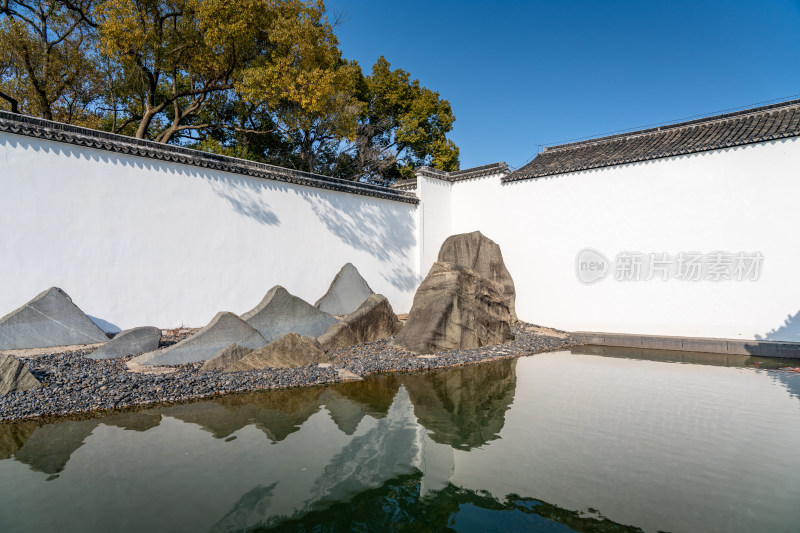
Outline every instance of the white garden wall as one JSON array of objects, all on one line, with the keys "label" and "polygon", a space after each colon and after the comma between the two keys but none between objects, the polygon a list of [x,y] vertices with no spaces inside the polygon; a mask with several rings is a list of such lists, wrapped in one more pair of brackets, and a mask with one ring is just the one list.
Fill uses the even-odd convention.
[{"label": "white garden wall", "polygon": [[[30,119],[11,118],[7,113],[0,120],[0,315],[9,312],[52,285],[62,287],[87,314],[110,323],[105,328],[202,326],[219,310],[242,313],[254,306],[275,283],[312,303],[324,293],[336,272],[345,262],[353,262],[375,291],[386,295],[398,313],[409,311],[417,285],[435,260],[441,243],[451,234],[479,230],[499,243],[517,288],[517,314],[523,320],[564,329],[639,334],[800,341],[800,293],[795,276],[800,264],[800,247],[795,236],[794,210],[800,194],[800,141],[798,137],[545,177],[503,183],[504,167],[495,165],[449,174],[428,169],[419,171],[416,187],[419,205],[405,193],[345,184],[281,170],[249,172],[247,163]],[[618,253],[759,252],[764,256],[758,281],[616,281],[613,275],[594,284],[583,284],[576,275],[576,255],[585,248],[594,248],[613,260]]]},{"label": "white garden wall", "polygon": [[[516,311],[521,319],[568,330],[749,339],[800,341],[800,284],[798,280],[800,244],[795,233],[797,205],[800,194],[800,140],[795,138],[502,184],[498,175],[452,183],[452,232],[460,233],[478,230],[499,243],[517,289]],[[672,253],[696,251],[762,252],[764,259],[758,281],[681,281],[677,279],[623,282],[610,278],[590,285],[579,282],[574,266],[580,249],[592,247],[613,260],[618,252]],[[428,202],[422,190],[423,205]]]},{"label": "white garden wall", "polygon": [[322,296],[342,264],[353,262],[374,290],[387,296],[397,312],[409,311],[418,280],[417,205],[409,203],[275,181],[39,139],[0,132],[0,317],[51,286],[62,287],[86,313],[122,329],[144,325],[167,327],[204,325],[220,310],[242,313],[256,305],[271,287],[277,284],[312,303]]}]

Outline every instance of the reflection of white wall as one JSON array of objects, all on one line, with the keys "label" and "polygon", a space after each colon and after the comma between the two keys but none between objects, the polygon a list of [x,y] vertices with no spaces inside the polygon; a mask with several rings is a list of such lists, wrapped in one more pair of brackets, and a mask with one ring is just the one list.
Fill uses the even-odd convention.
[{"label": "reflection of white wall", "polygon": [[[435,260],[442,241],[451,234],[479,230],[499,243],[517,288],[516,308],[520,319],[570,330],[796,341],[800,338],[800,294],[795,274],[800,261],[792,217],[800,190],[796,172],[800,143],[797,138],[503,184],[500,174],[450,183],[421,172],[416,192],[422,203],[416,205],[272,181],[3,133],[0,137],[0,275],[0,315],[9,312],[52,285],[65,289],[85,312],[113,329],[150,324],[162,327],[203,325],[221,309],[241,313],[256,305],[267,290],[277,283],[312,303],[323,294],[338,269],[348,261],[356,265],[375,291],[386,295],[397,312],[409,311],[416,286]],[[759,282],[680,282],[675,280],[623,283],[608,279],[589,287],[578,282],[574,272],[576,254],[589,246],[613,258],[618,252],[757,251],[765,256]]]},{"label": "reflection of white wall", "polygon": [[[774,340],[797,340],[800,327],[795,315],[800,309],[800,286],[797,281],[800,249],[796,242],[794,213],[800,190],[796,161],[800,160],[800,139],[791,139],[522,181],[501,185],[499,175],[452,183],[452,233],[478,230],[499,243],[517,289],[516,309],[520,319],[571,330],[752,339],[763,334]],[[618,252],[759,251],[764,254],[762,277],[758,282],[681,282],[674,280],[625,283],[607,279],[589,287],[578,282],[574,270],[575,256],[585,247],[593,247],[613,259]],[[426,210],[428,201],[424,188],[419,191]],[[783,323],[791,315],[789,326]]]},{"label": "reflection of white wall", "polygon": [[248,177],[2,133],[0,137],[0,280],[0,315],[8,313],[51,285],[63,288],[86,313],[122,328],[151,324],[162,327],[203,326],[221,309],[241,313],[251,308],[277,283],[312,303],[323,295],[340,266],[352,261],[375,291],[387,296],[397,312],[408,311],[418,280],[417,205]]},{"label": "reflection of white wall", "polygon": [[647,531],[783,531],[787,524],[800,524],[800,478],[792,475],[800,461],[800,404],[787,388],[776,384],[774,373],[752,369],[636,360],[559,352],[520,358],[516,367],[517,384],[514,403],[507,412],[500,438],[469,452],[456,450],[452,484],[474,490],[487,490],[500,499],[510,493],[541,499],[569,510],[596,509],[618,523],[635,525]]}]

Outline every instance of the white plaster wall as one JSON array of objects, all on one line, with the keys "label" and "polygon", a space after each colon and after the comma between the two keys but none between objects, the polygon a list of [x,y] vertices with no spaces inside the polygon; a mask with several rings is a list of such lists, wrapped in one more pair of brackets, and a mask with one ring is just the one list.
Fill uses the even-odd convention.
[{"label": "white plaster wall", "polygon": [[420,203],[420,262],[419,271],[424,277],[438,257],[439,249],[446,238],[453,234],[452,227],[452,183],[418,174],[416,195],[425,201]]},{"label": "white plaster wall", "polygon": [[[501,185],[499,175],[453,183],[452,188],[452,232],[460,233],[478,230],[499,243],[517,288],[517,313],[522,320],[565,329],[627,333],[800,341],[800,243],[797,237],[797,203],[800,196],[800,141],[797,138],[536,179]],[[618,252],[761,251],[765,257],[759,281],[683,282],[674,279],[628,282],[606,279],[594,285],[580,284],[575,273],[576,254],[585,247],[595,248],[613,260]]]},{"label": "white plaster wall", "polygon": [[419,279],[416,205],[248,177],[7,134],[0,135],[0,317],[51,286],[62,287],[85,312],[122,329],[143,325],[163,327],[203,326],[220,310],[242,313],[256,305],[271,287],[277,284],[312,303],[324,294],[337,271],[345,262],[353,262],[374,290],[387,296],[397,312],[408,312]]}]

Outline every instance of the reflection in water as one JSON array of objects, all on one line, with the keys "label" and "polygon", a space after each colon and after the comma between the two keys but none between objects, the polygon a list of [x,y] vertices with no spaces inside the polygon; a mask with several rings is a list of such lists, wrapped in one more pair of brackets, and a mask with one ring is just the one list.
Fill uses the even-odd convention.
[{"label": "reflection in water", "polygon": [[497,438],[504,422],[504,415],[514,400],[516,359],[505,359],[492,364],[466,367],[457,372],[445,371],[403,376],[402,382],[408,390],[418,421],[431,432],[431,438],[436,442],[449,445],[457,449],[468,450],[482,445]]},{"label": "reflection in water", "polygon": [[238,531],[270,527],[295,530],[406,529],[414,531],[512,529],[558,531],[757,530],[796,531],[800,521],[800,479],[793,474],[800,468],[800,431],[799,374],[762,368],[778,364],[747,358],[740,361],[681,355],[675,365],[668,354],[612,352],[602,356],[577,354],[577,350],[422,374],[375,376],[361,382],[230,396],[192,403],[130,411],[94,418],[0,424],[0,531]]},{"label": "reflection in water", "polygon": [[319,398],[322,391],[321,387],[305,388],[226,396],[209,401],[180,404],[158,410],[162,415],[176,418],[185,422],[196,424],[208,431],[216,438],[224,439],[242,428],[252,425],[263,431],[270,441],[277,442],[284,440],[287,436],[297,431],[304,422],[319,409]]},{"label": "reflection in water", "polygon": [[61,471],[73,453],[100,423],[134,431],[145,431],[159,425],[163,417],[170,417],[199,426],[221,440],[245,427],[253,426],[262,431],[271,442],[279,442],[300,429],[303,423],[324,406],[339,429],[346,435],[353,435],[365,415],[377,419],[385,419],[402,383],[409,391],[417,418],[431,433],[434,441],[465,449],[479,446],[495,438],[503,425],[504,414],[513,400],[515,360],[504,360],[493,364],[469,367],[455,371],[431,373],[427,375],[379,376],[364,381],[345,383],[336,386],[290,389],[226,396],[210,400],[114,414],[87,420],[67,420],[56,423],[25,422],[0,424],[0,459],[13,457],[39,471],[53,474]]},{"label": "reflection in water", "polygon": [[460,531],[488,531],[607,532],[641,532],[641,529],[614,523],[598,513],[582,513],[563,509],[539,500],[509,494],[503,502],[483,491],[474,491],[449,484],[441,490],[422,495],[422,473],[418,471],[389,479],[379,487],[361,492],[349,501],[337,503],[323,510],[309,512],[297,518],[285,519],[270,527],[254,528],[250,531],[315,531],[323,529],[332,532],[401,530],[419,532]]}]

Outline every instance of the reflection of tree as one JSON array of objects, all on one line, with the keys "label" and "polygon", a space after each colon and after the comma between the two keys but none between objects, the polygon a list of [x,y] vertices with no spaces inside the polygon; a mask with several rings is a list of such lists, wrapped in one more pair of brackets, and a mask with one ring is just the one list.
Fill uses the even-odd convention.
[{"label": "reflection of tree", "polygon": [[272,525],[269,531],[400,531],[431,532],[461,530],[510,530],[562,531],[635,533],[641,529],[612,522],[595,511],[585,512],[567,510],[535,499],[509,495],[502,501],[485,492],[477,492],[448,484],[443,490],[432,492],[421,498],[422,473],[415,472],[395,477],[379,487],[361,492],[349,500],[336,503],[326,508]]},{"label": "reflection of tree", "polygon": [[276,442],[283,440],[290,434],[298,431],[301,425],[313,414],[318,411],[320,405],[319,397],[323,389],[319,387],[309,387],[285,390],[277,390],[227,396],[208,401],[181,404],[159,410],[163,415],[174,417],[185,422],[197,424],[217,438],[224,438],[248,425],[254,425],[264,432],[271,441]]},{"label": "reflection of tree", "polygon": [[455,448],[467,450],[477,447],[497,438],[504,424],[505,413],[513,402],[516,382],[516,359],[506,359],[491,363],[423,374],[405,375],[399,378],[408,391],[418,420],[431,434],[431,438],[436,442],[449,445]]},{"label": "reflection of tree", "polygon": [[279,482],[276,482],[268,486],[258,486],[247,492],[221,520],[210,529],[210,533],[217,532],[240,531],[245,531],[250,524],[257,523],[265,515],[271,503],[275,488]]}]

